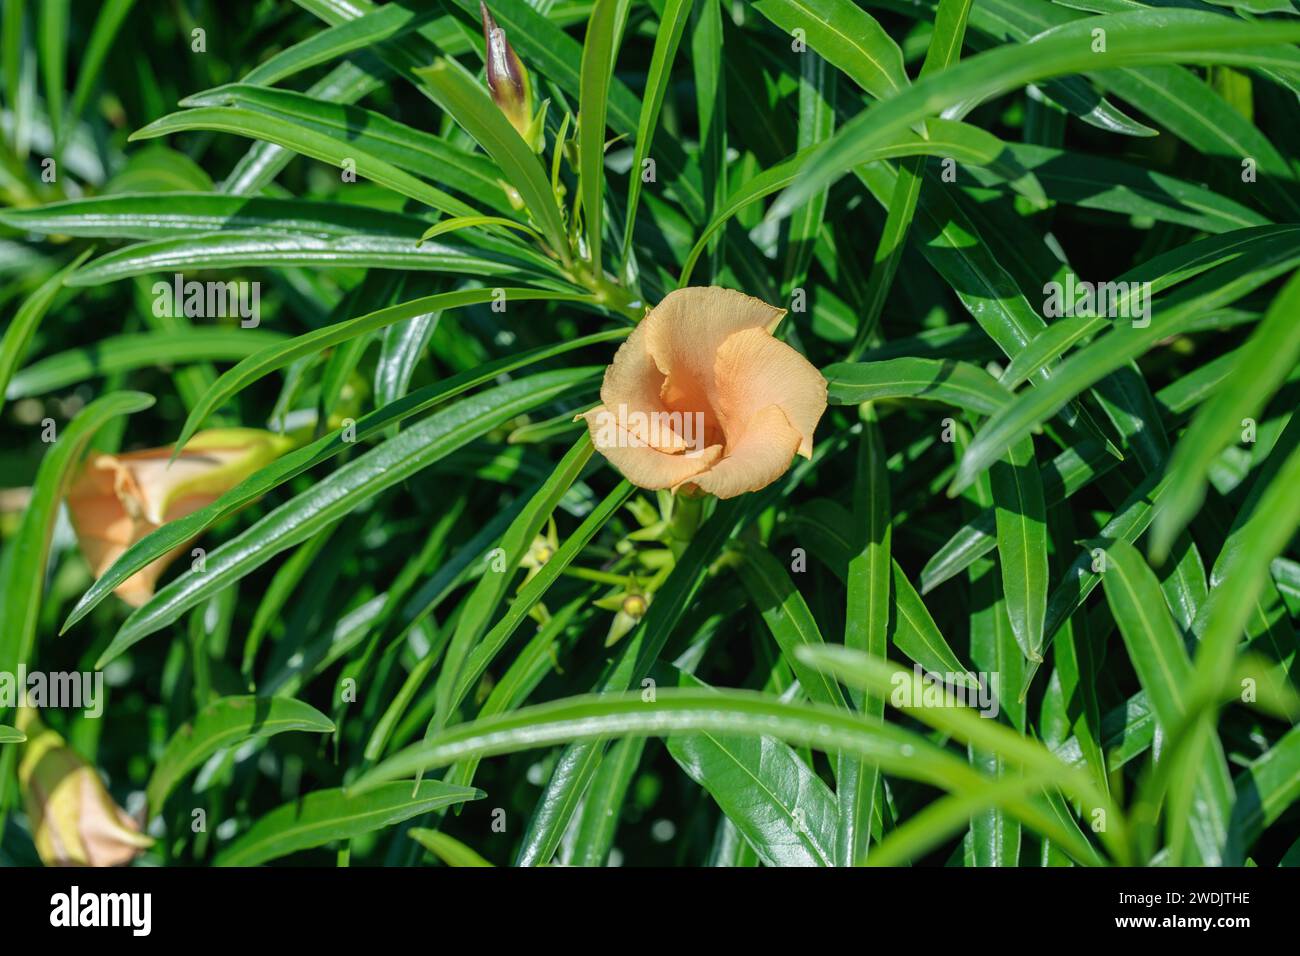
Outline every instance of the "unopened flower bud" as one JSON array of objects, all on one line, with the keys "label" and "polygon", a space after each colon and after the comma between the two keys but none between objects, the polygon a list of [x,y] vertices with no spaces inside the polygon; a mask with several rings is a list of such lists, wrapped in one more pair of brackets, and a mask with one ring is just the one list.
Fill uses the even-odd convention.
[{"label": "unopened flower bud", "polygon": [[533,114],[533,97],[529,75],[507,38],[504,30],[499,27],[484,3],[480,2],[480,7],[486,47],[485,61],[487,82],[492,98],[513,126],[531,147],[536,139]]},{"label": "unopened flower bud", "polygon": [[18,770],[19,781],[37,852],[46,866],[113,866],[127,863],[154,843],[112,799],[95,769],[67,745],[62,736],[42,724],[30,708],[19,709],[18,726],[27,735]]}]

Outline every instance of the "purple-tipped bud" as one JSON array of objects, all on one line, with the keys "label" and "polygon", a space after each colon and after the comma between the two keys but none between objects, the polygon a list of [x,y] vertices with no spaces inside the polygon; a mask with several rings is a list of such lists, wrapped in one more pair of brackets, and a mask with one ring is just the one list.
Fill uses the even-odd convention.
[{"label": "purple-tipped bud", "polygon": [[480,7],[486,47],[485,63],[488,86],[493,99],[513,126],[526,141],[535,136],[533,125],[533,99],[529,75],[509,42],[503,29],[498,26],[485,4],[481,0]]}]

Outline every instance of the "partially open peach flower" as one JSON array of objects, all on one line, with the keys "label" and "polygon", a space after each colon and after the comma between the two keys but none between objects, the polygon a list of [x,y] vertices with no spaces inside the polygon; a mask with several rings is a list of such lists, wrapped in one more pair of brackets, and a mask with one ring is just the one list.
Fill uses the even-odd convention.
[{"label": "partially open peach flower", "polygon": [[[171,446],[115,455],[97,454],[86,461],[68,493],[67,504],[82,553],[97,579],[132,545],[163,524],[185,516],[210,503],[226,491],[286,451],[294,444],[289,438],[256,428],[209,429],[196,434],[170,467]],[[181,545],[137,572],[116,588],[115,593],[128,604],[139,607],[152,595],[160,574],[187,546]]]},{"label": "partially open peach flower", "polygon": [[115,803],[95,769],[67,745],[63,737],[43,724],[31,708],[23,707],[18,710],[18,725],[27,736],[18,770],[19,783],[32,830],[32,840],[45,866],[114,866],[127,864],[155,841],[141,832],[138,824]]},{"label": "partially open peach flower", "polygon": [[827,386],[823,377],[801,354],[770,334],[785,311],[733,290],[711,287],[679,289],[661,301],[629,336],[606,371],[601,391],[602,404],[584,415],[595,447],[634,484],[650,489],[699,491],[727,498],[766,487],[787,471],[795,454],[811,457],[814,430],[827,405]]}]

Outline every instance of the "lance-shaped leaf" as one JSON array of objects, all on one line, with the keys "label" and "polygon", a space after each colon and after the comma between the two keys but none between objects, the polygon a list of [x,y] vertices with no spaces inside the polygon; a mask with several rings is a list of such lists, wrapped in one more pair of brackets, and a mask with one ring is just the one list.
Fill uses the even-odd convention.
[{"label": "lance-shaped leaf", "polygon": [[403,195],[446,213],[459,216],[476,215],[478,211],[458,199],[350,143],[290,121],[283,116],[274,117],[251,111],[225,107],[202,107],[162,117],[131,135],[131,141],[153,138],[196,129],[233,133],[275,144],[356,174]]},{"label": "lance-shaped leaf", "polygon": [[1007,610],[1016,640],[1024,654],[1031,661],[1042,660],[1048,584],[1047,519],[1041,476],[1035,456],[1032,439],[1026,437],[1012,447],[1007,456],[992,467],[990,477],[995,513],[999,561]]},{"label": "lance-shaped leaf", "polygon": [[209,705],[174,734],[155,766],[147,788],[148,803],[154,812],[160,811],[169,793],[182,778],[218,751],[254,737],[266,737],[289,731],[332,733],[335,726],[326,716],[307,704],[287,697],[263,698],[247,696],[222,698]]},{"label": "lance-shaped leaf", "polygon": [[[1102,576],[1106,594],[1140,683],[1151,701],[1161,727],[1169,734],[1186,731],[1185,723],[1192,712],[1192,668],[1180,634],[1168,610],[1154,573],[1134,547],[1124,541],[1113,541],[1106,548],[1108,568]],[[1212,749],[1186,755],[1196,794],[1189,824],[1197,861],[1207,865],[1218,865],[1226,838],[1229,809],[1232,801],[1231,785],[1221,747],[1216,738]]]},{"label": "lance-shaped leaf", "polygon": [[276,554],[303,541],[365,501],[517,415],[593,381],[593,370],[580,368],[541,374],[493,388],[448,407],[344,465],[312,488],[283,504],[240,534],[207,555],[204,571],[189,570],[168,584],[129,617],[100,658],[103,665],[145,637],[167,625],[195,604],[264,564]]},{"label": "lance-shaped leaf", "polygon": [[[996,48],[926,78],[850,120],[813,158],[802,177],[784,192],[768,213],[771,219],[782,219],[820,190],[861,164],[863,154],[923,118],[964,103],[973,103],[1031,82],[1079,72],[1138,65],[1189,61],[1289,68],[1291,60],[1286,44],[1300,41],[1300,25],[1285,23],[1238,23],[1216,15],[1189,11],[1145,10],[1077,21],[1051,30],[1026,44]],[[1104,53],[1093,49],[1092,30],[1104,30],[1107,44]]]},{"label": "lance-shaped leaf", "polygon": [[[475,139],[500,167],[510,183],[518,192],[538,228],[553,252],[567,267],[571,258],[555,196],[538,157],[472,77],[454,61],[443,59],[418,73],[429,85],[440,105]],[[474,215],[463,211],[457,215]]]},{"label": "lance-shaped leaf", "polygon": [[1259,415],[1266,403],[1300,361],[1300,272],[1285,285],[1239,354],[1238,361],[1224,387],[1199,410],[1177,444],[1168,466],[1172,480],[1153,521],[1151,552],[1158,561],[1167,553],[1177,533],[1181,531],[1203,500],[1206,476],[1216,455]]},{"label": "lance-shaped leaf", "polygon": [[244,833],[217,855],[214,864],[218,866],[254,866],[304,850],[383,829],[432,811],[486,796],[483,791],[471,788],[451,787],[439,781],[426,781],[413,788],[410,783],[391,784],[362,795],[350,795],[339,789],[318,790],[284,805],[262,816]]}]

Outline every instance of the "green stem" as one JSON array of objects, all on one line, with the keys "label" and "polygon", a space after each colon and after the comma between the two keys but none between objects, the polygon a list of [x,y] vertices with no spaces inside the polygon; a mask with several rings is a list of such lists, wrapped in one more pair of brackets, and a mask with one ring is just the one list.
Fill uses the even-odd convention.
[{"label": "green stem", "polygon": [[674,503],[672,517],[668,527],[666,543],[676,559],[680,559],[692,539],[701,521],[705,500],[704,496],[685,496],[678,493],[674,498]]},{"label": "green stem", "polygon": [[564,569],[561,573],[565,575],[583,580],[625,588],[630,586],[631,581],[627,576],[576,566],[571,566]]},{"label": "green stem", "polygon": [[598,276],[594,274],[587,263],[581,263],[568,274],[569,280],[589,290],[598,303],[622,315],[635,324],[644,317],[644,307],[631,292],[611,281],[603,275]]}]

